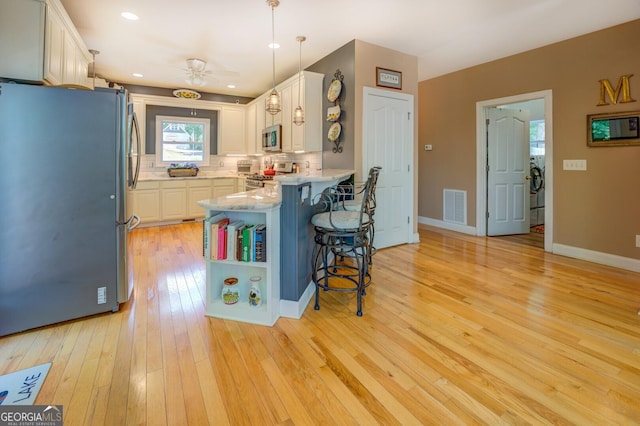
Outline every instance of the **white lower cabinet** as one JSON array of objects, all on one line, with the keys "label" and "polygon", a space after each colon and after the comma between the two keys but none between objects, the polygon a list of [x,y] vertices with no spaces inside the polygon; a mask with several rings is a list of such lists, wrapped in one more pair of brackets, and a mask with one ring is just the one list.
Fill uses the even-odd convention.
[{"label": "white lower cabinet", "polygon": [[171,182],[161,182],[162,190],[162,214],[163,220],[180,220],[187,217],[187,196],[186,181],[181,181]]},{"label": "white lower cabinet", "polygon": [[198,201],[211,198],[212,196],[212,184],[210,180],[188,181],[188,197],[187,214],[189,218],[193,218],[195,219],[205,217],[205,212],[204,208],[198,205]]},{"label": "white lower cabinet", "polygon": [[140,217],[142,225],[147,225],[165,222],[173,222],[185,220],[201,219],[205,217],[205,209],[198,205],[198,201],[227,195],[238,192],[238,178],[216,178],[214,179],[188,179],[145,181],[138,182],[136,189],[132,191],[127,191],[127,216],[134,214]]},{"label": "white lower cabinet", "polygon": [[131,207],[129,210],[129,215],[134,214],[140,217],[141,223],[157,222],[162,220],[160,197],[160,182],[156,181],[147,181],[145,182],[139,182],[136,189],[128,192],[130,199],[128,203]]},{"label": "white lower cabinet", "polygon": [[[280,290],[280,241],[279,236],[280,206],[268,209],[250,210],[231,210],[225,211],[207,210],[207,217],[212,217],[222,213],[231,221],[240,220],[247,224],[266,224],[267,262],[245,262],[233,260],[211,260],[205,257],[206,265],[206,315],[214,317],[271,326],[275,323],[279,316]],[[222,297],[223,282],[228,278],[236,278],[238,283],[237,288],[239,295],[238,302],[231,304],[225,304]],[[260,277],[259,284],[261,296],[261,306],[252,306],[249,302],[249,293],[251,286],[251,277]],[[211,235],[209,223],[205,219],[205,241],[210,241]]]},{"label": "white lower cabinet", "polygon": [[215,198],[239,192],[238,187],[238,178],[220,178],[213,181],[213,185],[212,198]]}]

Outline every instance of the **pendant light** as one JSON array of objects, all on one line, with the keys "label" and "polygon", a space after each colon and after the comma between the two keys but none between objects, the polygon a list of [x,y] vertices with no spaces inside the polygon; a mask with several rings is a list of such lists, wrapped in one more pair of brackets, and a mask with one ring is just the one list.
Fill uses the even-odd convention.
[{"label": "pendant light", "polygon": [[299,62],[298,83],[298,105],[294,112],[293,123],[298,126],[302,125],[304,122],[304,112],[300,102],[301,92],[301,55],[302,43],[306,40],[306,36],[297,36],[296,40],[299,42],[300,46]]},{"label": "pendant light", "polygon": [[95,88],[96,78],[96,55],[100,54],[100,51],[93,49],[89,49],[89,52],[92,56],[92,64],[93,84],[93,88]]},{"label": "pendant light", "polygon": [[267,4],[271,7],[272,15],[272,75],[273,81],[272,90],[267,102],[266,111],[272,115],[278,114],[281,110],[280,101],[280,96],[276,90],[275,85],[275,41],[274,18],[274,12],[275,8],[280,4],[279,0],[267,0]]}]

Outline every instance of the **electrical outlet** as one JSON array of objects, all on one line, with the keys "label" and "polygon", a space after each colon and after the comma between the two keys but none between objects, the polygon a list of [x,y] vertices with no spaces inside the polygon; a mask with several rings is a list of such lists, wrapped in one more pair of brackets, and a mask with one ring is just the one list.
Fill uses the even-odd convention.
[{"label": "electrical outlet", "polygon": [[431,151],[433,148],[433,146],[429,144],[425,145],[424,146],[424,150],[427,151]]},{"label": "electrical outlet", "polygon": [[148,161],[147,164],[147,168],[154,168],[154,162],[152,161]]},{"label": "electrical outlet", "polygon": [[640,235],[636,235],[636,247],[640,247]]},{"label": "electrical outlet", "polygon": [[219,166],[222,167],[224,167],[224,161],[222,160],[219,161]]}]

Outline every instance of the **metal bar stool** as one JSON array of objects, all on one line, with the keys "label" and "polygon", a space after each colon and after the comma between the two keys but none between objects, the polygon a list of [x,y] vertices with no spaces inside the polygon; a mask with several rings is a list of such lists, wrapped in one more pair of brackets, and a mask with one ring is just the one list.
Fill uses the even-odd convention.
[{"label": "metal bar stool", "polygon": [[365,293],[365,289],[371,284],[371,277],[369,269],[371,257],[370,237],[373,227],[372,198],[380,168],[372,168],[363,189],[359,200],[360,208],[351,210],[345,209],[345,191],[338,187],[333,187],[320,194],[320,199],[314,204],[322,206],[325,211],[314,215],[311,221],[315,229],[315,244],[312,260],[312,279],[316,286],[314,310],[319,310],[319,289],[346,292],[356,292],[357,298],[357,315],[362,317],[362,297]]},{"label": "metal bar stool", "polygon": [[[360,211],[362,208],[362,201],[363,193],[367,185],[366,184],[370,182],[369,192],[368,211],[370,216],[369,235],[368,234],[370,247],[369,254],[369,265],[372,265],[372,258],[376,251],[374,244],[375,228],[374,216],[376,207],[376,187],[379,174],[383,167],[375,166],[370,170],[367,182],[360,188],[345,186],[343,201],[339,204],[339,208],[350,211]],[[374,169],[378,172],[373,173]]]}]

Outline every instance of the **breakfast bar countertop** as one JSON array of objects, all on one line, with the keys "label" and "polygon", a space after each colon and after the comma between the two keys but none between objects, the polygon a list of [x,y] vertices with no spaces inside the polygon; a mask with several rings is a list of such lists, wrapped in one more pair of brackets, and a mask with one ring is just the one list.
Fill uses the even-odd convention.
[{"label": "breakfast bar countertop", "polygon": [[281,203],[281,196],[280,192],[277,188],[269,187],[264,187],[258,189],[242,192],[232,194],[215,198],[202,200],[198,201],[198,205],[208,210],[266,210],[279,207]]},{"label": "breakfast bar countertop", "polygon": [[355,173],[355,170],[341,169],[321,169],[323,170],[311,171],[304,171],[299,173],[283,174],[275,175],[273,179],[283,185],[296,185],[309,182],[313,183],[328,182],[338,182],[345,179]]}]

